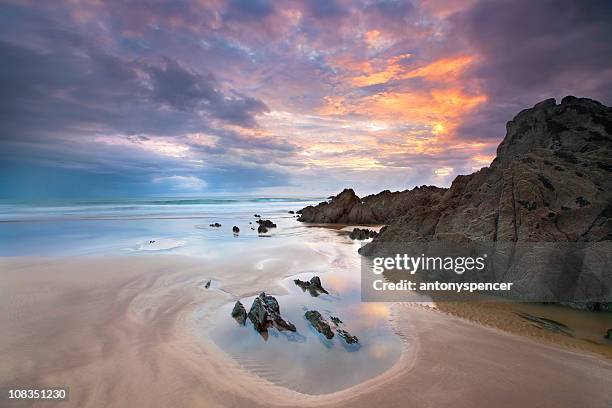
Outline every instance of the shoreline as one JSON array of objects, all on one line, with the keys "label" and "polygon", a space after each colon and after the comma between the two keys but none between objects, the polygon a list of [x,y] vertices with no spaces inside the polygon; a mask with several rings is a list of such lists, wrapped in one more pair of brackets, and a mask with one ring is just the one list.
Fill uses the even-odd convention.
[{"label": "shoreline", "polygon": [[[71,399],[67,406],[94,407],[109,405],[186,406],[371,406],[375,402],[397,407],[409,402],[416,406],[474,406],[495,401],[496,406],[519,406],[538,399],[557,406],[600,406],[610,399],[612,362],[582,353],[569,351],[448,315],[419,305],[398,303],[391,306],[390,323],[398,336],[410,338],[411,346],[390,369],[376,377],[342,390],[322,395],[303,394],[272,383],[245,369],[211,340],[203,341],[191,332],[193,309],[202,305],[212,312],[235,297],[244,297],[266,286],[271,294],[281,294],[285,268],[254,272],[252,284],[220,285],[225,291],[202,291],[196,284],[202,280],[203,259],[173,255],[131,255],[118,257],[57,259],[41,258],[0,258],[2,276],[0,304],[7,313],[0,319],[11,335],[3,336],[0,347],[8,357],[0,365],[1,384],[17,381],[48,384],[70,384]],[[214,278],[227,283],[240,273],[226,266],[226,276]],[[585,391],[577,396],[571,388],[579,387]],[[206,266],[214,271],[215,263]]]}]

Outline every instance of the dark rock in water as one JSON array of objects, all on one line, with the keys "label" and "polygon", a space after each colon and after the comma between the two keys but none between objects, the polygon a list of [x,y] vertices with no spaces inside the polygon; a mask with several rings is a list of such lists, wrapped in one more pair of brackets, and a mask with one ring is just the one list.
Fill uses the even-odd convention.
[{"label": "dark rock in water", "polygon": [[295,211],[289,210],[288,213],[291,214],[295,214]]},{"label": "dark rock in water", "polygon": [[328,339],[333,339],[334,335],[329,324],[325,320],[319,312],[315,310],[305,312],[305,317],[309,322],[318,332],[322,334]]},{"label": "dark rock in water", "polygon": [[258,214],[254,214],[254,217],[259,218],[262,216]]},{"label": "dark rock in water", "polygon": [[260,224],[257,230],[259,234],[264,234],[268,232],[268,230],[265,226],[261,225]]},{"label": "dark rock in water", "polygon": [[536,326],[550,331],[564,334],[570,336],[574,336],[570,328],[564,324],[553,320],[532,315],[525,313],[516,313],[521,317],[536,324]]},{"label": "dark rock in water", "polygon": [[350,239],[357,240],[363,240],[371,238],[375,238],[378,234],[377,232],[372,230],[366,229],[354,228],[352,232],[349,235]]},{"label": "dark rock in water", "polygon": [[274,326],[278,328],[277,329],[281,330],[285,330],[289,331],[296,332],[296,326],[291,323],[281,318],[280,315],[276,315],[273,319]]},{"label": "dark rock in water", "polygon": [[259,219],[259,220],[255,221],[261,226],[263,226],[267,228],[275,228],[278,226],[270,220]]},{"label": "dark rock in water", "polygon": [[150,240],[149,243],[151,244],[157,242],[154,240]]},{"label": "dark rock in water", "polygon": [[221,227],[221,224],[217,222],[214,223],[209,225],[211,227],[217,228]]},{"label": "dark rock in water", "polygon": [[322,286],[320,278],[317,276],[315,276],[309,280],[311,281],[303,281],[299,279],[294,279],[294,283],[304,291],[308,290],[312,297],[318,297],[321,293],[328,294],[330,293],[325,289]]},{"label": "dark rock in water", "polygon": [[249,228],[252,230],[255,230],[255,228],[253,227]]},{"label": "dark rock in water", "polygon": [[604,337],[605,339],[612,340],[612,329],[608,329],[608,330],[605,336]]},{"label": "dark rock in water", "polygon": [[293,324],[284,320],[280,314],[280,308],[277,300],[272,296],[266,295],[263,291],[259,296],[255,298],[248,314],[249,318],[258,332],[266,332],[271,327],[275,327],[279,330],[286,330],[295,332],[296,328]]},{"label": "dark rock in water", "polygon": [[207,289],[210,288],[211,282],[211,280],[209,280],[205,283],[204,287]]},{"label": "dark rock in water", "polygon": [[347,344],[357,344],[359,339],[355,336],[351,335],[348,331],[341,329],[336,329],[337,335],[343,339],[344,339]]},{"label": "dark rock in water", "polygon": [[231,313],[232,317],[241,325],[245,325],[247,317],[247,313],[246,310],[240,301],[237,301],[234,306]]},{"label": "dark rock in water", "polygon": [[238,234],[240,231],[239,227],[235,226],[233,226],[232,230],[234,234]]},{"label": "dark rock in water", "polygon": [[267,331],[271,320],[269,316],[267,308],[263,301],[260,297],[256,297],[253,302],[251,307],[248,313],[248,317],[253,324],[255,329],[259,332]]},{"label": "dark rock in water", "polygon": [[310,285],[318,291],[323,293],[328,294],[329,292],[322,287],[322,284],[320,279],[318,276],[314,276],[310,281]]},{"label": "dark rock in water", "polygon": [[334,316],[330,316],[330,320],[334,323],[334,325],[338,326],[338,325],[343,323],[339,318]]}]

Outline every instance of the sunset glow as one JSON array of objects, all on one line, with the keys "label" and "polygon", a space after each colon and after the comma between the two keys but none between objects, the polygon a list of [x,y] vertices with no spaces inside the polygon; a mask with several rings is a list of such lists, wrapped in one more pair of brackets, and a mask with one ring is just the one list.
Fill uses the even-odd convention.
[{"label": "sunset glow", "polygon": [[[607,100],[612,93],[604,56],[603,33],[610,25],[567,3],[573,23],[556,25],[558,34],[543,29],[548,13],[545,4],[527,7],[519,2],[437,1],[296,1],[282,2],[224,0],[190,1],[135,7],[113,2],[73,1],[44,4],[16,1],[4,2],[0,32],[4,71],[1,79],[8,98],[3,104],[2,156],[6,174],[21,174],[20,182],[8,175],[2,176],[12,192],[19,195],[20,185],[53,174],[52,180],[86,180],[91,186],[104,174],[115,190],[95,189],[98,194],[165,194],[153,180],[176,176],[206,180],[206,192],[299,192],[304,189],[317,194],[330,194],[350,185],[363,194],[386,189],[404,189],[423,184],[448,185],[457,174],[465,174],[489,164],[513,114],[545,98],[576,94]],[[530,47],[516,48],[523,40],[517,26],[530,31]],[[575,54],[585,47],[602,49],[570,60],[561,56]],[[76,186],[58,194],[90,194]],[[54,189],[51,181],[40,188],[40,195]],[[513,11],[532,8],[528,19]],[[555,36],[556,46],[547,42]]]}]

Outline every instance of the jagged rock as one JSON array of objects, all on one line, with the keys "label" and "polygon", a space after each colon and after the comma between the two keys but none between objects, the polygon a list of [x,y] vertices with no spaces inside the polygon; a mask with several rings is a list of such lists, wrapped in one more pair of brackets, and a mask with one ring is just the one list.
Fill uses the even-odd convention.
[{"label": "jagged rock", "polygon": [[385,224],[410,212],[415,214],[420,211],[424,211],[438,203],[443,194],[447,189],[430,186],[421,186],[413,189],[400,192],[391,192],[387,190],[377,194],[368,196],[361,199],[357,197],[352,189],[345,189],[337,197],[331,197],[331,201],[321,203],[316,206],[309,206],[297,212],[301,216],[297,219],[302,222],[323,223],[368,224]]},{"label": "jagged rock", "polygon": [[211,227],[217,228],[221,227],[221,224],[217,222],[214,223],[209,225]]},{"label": "jagged rock", "polygon": [[363,240],[376,237],[379,234],[375,231],[367,229],[355,228],[354,228],[349,235],[350,239],[357,240]]},{"label": "jagged rock", "polygon": [[270,220],[269,220],[260,219],[256,221],[259,225],[264,227],[267,228],[275,228],[278,226]]},{"label": "jagged rock", "polygon": [[265,226],[261,225],[259,225],[257,230],[259,234],[264,234],[268,232],[268,230]]},{"label": "jagged rock", "polygon": [[336,329],[336,334],[337,332],[338,336],[345,340],[346,344],[357,344],[359,339],[355,336],[351,335],[348,331],[341,329]]},{"label": "jagged rock", "polygon": [[248,314],[249,318],[258,332],[266,332],[269,328],[273,326],[280,330],[287,330],[295,332],[297,328],[291,323],[284,320],[281,316],[278,301],[273,297],[262,292],[259,296],[255,298]]},{"label": "jagged rock", "polygon": [[233,226],[232,230],[234,234],[238,234],[240,231],[239,227],[235,226]]},{"label": "jagged rock", "polygon": [[322,286],[320,278],[317,276],[315,276],[309,280],[311,281],[303,281],[299,279],[294,279],[294,283],[304,291],[308,290],[312,297],[318,297],[321,293],[328,294],[330,293],[325,289]]},{"label": "jagged rock", "polygon": [[234,306],[232,310],[231,315],[240,325],[245,325],[247,317],[247,313],[246,310],[240,301],[237,301]]},{"label": "jagged rock", "polygon": [[[351,189],[346,189],[330,201],[303,209],[299,221],[313,222],[388,223],[373,242],[366,245],[368,249],[375,248],[379,242],[404,241],[417,238],[434,239],[445,234],[461,234],[471,240],[509,241],[596,241],[612,239],[612,176],[612,109],[592,100],[569,96],[557,105],[554,99],[547,100],[521,112],[507,124],[507,135],[497,150],[497,156],[490,166],[469,175],[456,177],[449,189],[425,186],[397,193],[385,192],[359,199]],[[558,171],[555,167],[563,167],[566,171]]]},{"label": "jagged rock", "polygon": [[253,302],[251,307],[248,313],[248,317],[253,324],[255,329],[259,332],[267,331],[270,324],[270,320],[268,312],[264,302],[258,297],[256,297]]},{"label": "jagged rock", "polygon": [[315,310],[310,311],[305,311],[305,317],[309,322],[318,332],[322,334],[328,339],[333,339],[334,335],[329,324],[325,320],[319,312]]},{"label": "jagged rock", "polygon": [[[592,100],[566,96],[558,106],[553,99],[539,103],[533,108],[522,111],[507,126],[507,134],[497,151],[497,156],[490,166],[470,175],[457,177],[438,204],[425,215],[433,221],[434,228],[420,228],[419,222],[410,216],[392,222],[379,238],[380,242],[400,239],[409,230],[425,237],[433,237],[445,233],[461,233],[473,240],[510,241],[598,241],[612,239],[609,209],[612,198],[612,179],[606,170],[596,164],[602,161],[612,166],[612,137],[611,133],[612,110]],[[559,172],[558,167],[563,167],[566,171]]]}]

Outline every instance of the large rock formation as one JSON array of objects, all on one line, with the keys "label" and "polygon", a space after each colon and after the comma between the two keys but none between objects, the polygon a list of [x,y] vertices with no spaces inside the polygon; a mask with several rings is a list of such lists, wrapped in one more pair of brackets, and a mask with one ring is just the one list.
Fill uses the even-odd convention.
[{"label": "large rock formation", "polygon": [[[456,177],[449,189],[423,187],[399,193],[385,192],[359,200],[352,190],[344,190],[339,196],[317,206],[303,208],[300,220],[312,222],[367,223],[387,223],[374,240],[360,249],[360,254],[369,255],[384,252],[384,246],[392,242],[449,241],[458,243],[475,242],[592,242],[612,241],[612,109],[590,99],[567,96],[558,105],[554,99],[549,99],[521,112],[507,124],[507,135],[497,149],[497,154],[490,166],[471,174]],[[575,276],[574,286],[577,292],[611,293],[611,275],[607,270],[603,275]],[[528,289],[533,277],[524,275],[522,283]],[[547,277],[552,280],[560,277],[556,275]],[[596,308],[602,305],[585,305]]]},{"label": "large rock formation", "polygon": [[497,156],[490,166],[472,174],[457,177],[449,189],[426,186],[395,193],[386,191],[360,199],[351,189],[346,189],[330,201],[302,209],[299,221],[325,223],[389,224],[363,250],[364,254],[371,251],[382,241],[413,241],[421,239],[436,239],[490,241],[598,241],[611,239],[612,193],[612,109],[590,99],[568,96],[558,105],[554,99],[549,99],[521,112],[507,124],[507,135],[497,149]]},{"label": "large rock formation", "polygon": [[457,177],[438,203],[425,211],[417,208],[390,222],[371,246],[375,247],[377,242],[408,240],[422,237],[436,239],[502,241],[598,241],[611,239],[612,193],[612,109],[592,100],[569,96],[557,105],[554,99],[546,100],[520,113],[507,124],[507,135],[497,149],[497,156],[490,166],[470,175]]}]

